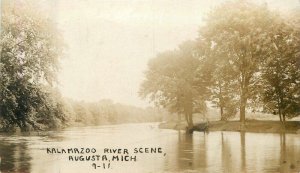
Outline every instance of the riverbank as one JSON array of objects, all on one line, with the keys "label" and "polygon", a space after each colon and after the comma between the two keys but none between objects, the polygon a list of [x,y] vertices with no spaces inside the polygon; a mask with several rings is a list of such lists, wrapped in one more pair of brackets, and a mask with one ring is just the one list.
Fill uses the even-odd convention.
[{"label": "riverbank", "polygon": [[[287,121],[285,127],[285,129],[282,125],[281,122],[277,121],[265,120],[247,120],[245,126],[244,131],[246,132],[267,133],[283,133],[281,132],[290,133],[299,133],[300,135],[300,121]],[[202,131],[205,129],[208,131],[241,131],[240,122],[238,121],[210,121],[208,124],[204,123],[199,123],[195,124],[193,130],[196,131]],[[165,129],[186,130],[186,124],[182,122],[181,123],[173,122],[160,123],[159,128]]]}]

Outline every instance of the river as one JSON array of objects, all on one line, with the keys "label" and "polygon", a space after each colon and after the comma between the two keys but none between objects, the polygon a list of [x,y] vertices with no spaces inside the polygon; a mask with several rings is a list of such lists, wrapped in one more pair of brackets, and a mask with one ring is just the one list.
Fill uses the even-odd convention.
[{"label": "river", "polygon": [[[135,172],[139,173],[148,172],[222,172],[253,172],[257,173],[266,172],[300,172],[300,134],[277,134],[255,133],[225,132],[211,132],[205,134],[201,132],[195,132],[191,135],[187,135],[182,131],[159,129],[157,124],[149,123],[143,124],[134,124],[112,125],[68,128],[61,131],[52,131],[46,134],[30,135],[26,134],[20,135],[0,135],[0,169],[1,173],[10,172],[58,173],[95,172]],[[70,161],[69,155],[79,156],[80,154],[71,154],[47,153],[47,148],[54,148],[58,150],[74,148],[93,148],[97,150],[95,154],[103,156],[105,148],[114,149],[128,149],[129,155],[136,156],[136,161]],[[141,149],[145,152],[145,148],[161,148],[163,153],[134,153],[134,148]],[[114,154],[107,153],[108,158]],[[96,162],[96,167],[92,164]]]}]

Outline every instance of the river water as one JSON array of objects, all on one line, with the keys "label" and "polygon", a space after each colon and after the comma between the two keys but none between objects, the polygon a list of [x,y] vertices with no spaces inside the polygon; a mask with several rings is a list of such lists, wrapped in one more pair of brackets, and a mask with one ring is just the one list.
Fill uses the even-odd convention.
[{"label": "river water", "polygon": [[[0,159],[1,157],[0,169],[1,173],[12,172],[56,173],[97,172],[128,172],[133,173],[154,172],[223,172],[229,173],[250,172],[258,173],[265,172],[300,172],[300,134],[276,134],[254,133],[224,132],[212,132],[208,133],[196,132],[192,135],[187,135],[182,131],[159,129],[156,124],[144,123],[146,124],[132,124],[69,128],[62,131],[52,131],[46,134],[30,135],[0,135]],[[63,149],[85,148],[93,148],[97,151],[93,155],[98,154],[101,159],[94,161],[70,161],[70,156],[85,156],[93,154],[63,153],[63,154],[47,152],[47,148],[59,151]],[[120,154],[104,153],[104,148],[115,149],[127,149],[130,157],[137,160],[122,161],[110,160],[114,156],[127,156]],[[140,149],[145,152],[145,148],[156,148],[156,153],[139,153],[134,153],[134,148]],[[103,155],[106,155],[108,160],[102,160]],[[161,148],[162,153],[158,153],[158,148]]]}]

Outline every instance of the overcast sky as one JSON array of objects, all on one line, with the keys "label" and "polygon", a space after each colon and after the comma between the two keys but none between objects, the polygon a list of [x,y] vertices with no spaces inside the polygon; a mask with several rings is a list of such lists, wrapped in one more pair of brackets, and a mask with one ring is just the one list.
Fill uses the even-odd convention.
[{"label": "overcast sky", "polygon": [[[210,9],[220,4],[224,0],[213,0],[209,1],[205,0],[43,0],[44,3],[50,5],[50,10],[64,36],[65,42],[68,46],[66,56],[62,62],[62,68],[59,75],[60,85],[60,89],[63,95],[77,100],[94,101],[108,98],[117,102],[139,106],[147,106],[148,102],[140,99],[137,93],[144,76],[148,60],[153,57],[159,52],[176,48],[183,41],[196,38],[199,26],[203,24],[203,18]],[[273,8],[278,8],[282,10],[288,10],[300,4],[298,0],[267,0],[268,4]]]}]

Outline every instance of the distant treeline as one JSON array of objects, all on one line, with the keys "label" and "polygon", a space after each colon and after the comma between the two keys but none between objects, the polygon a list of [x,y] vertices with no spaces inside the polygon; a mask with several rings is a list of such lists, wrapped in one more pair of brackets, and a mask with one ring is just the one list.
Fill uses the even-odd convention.
[{"label": "distant treeline", "polygon": [[69,101],[65,103],[66,112],[68,113],[71,120],[70,122],[75,122],[87,125],[111,124],[128,123],[152,122],[158,122],[162,120],[164,114],[168,113],[157,108],[147,107],[149,108],[141,108],[137,107],[118,103],[114,103],[110,100],[102,100],[98,102],[93,102],[89,103],[81,101],[80,102],[76,101],[69,100]]}]

